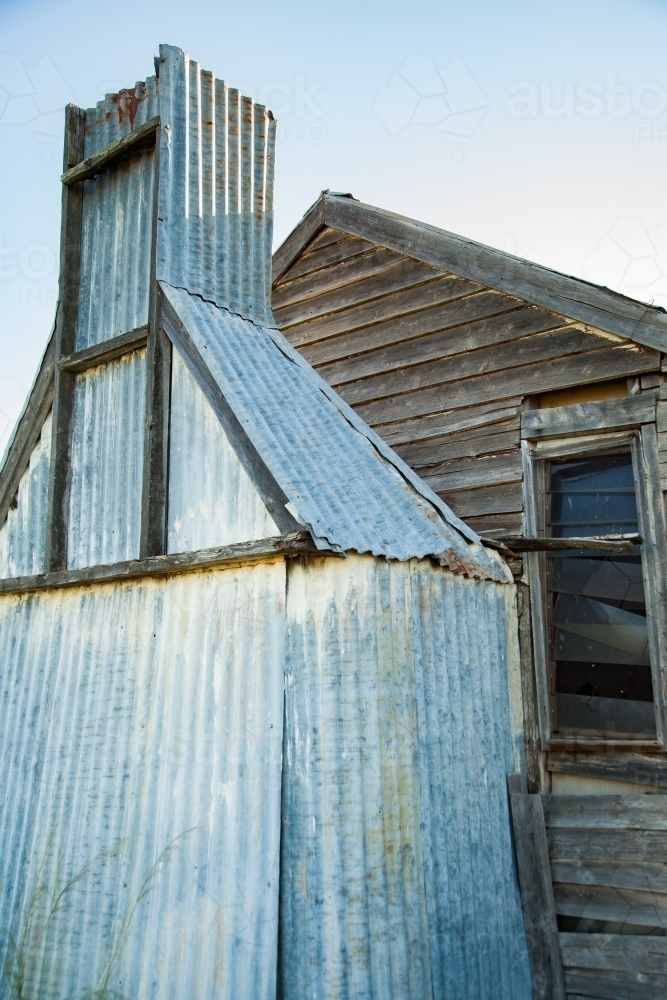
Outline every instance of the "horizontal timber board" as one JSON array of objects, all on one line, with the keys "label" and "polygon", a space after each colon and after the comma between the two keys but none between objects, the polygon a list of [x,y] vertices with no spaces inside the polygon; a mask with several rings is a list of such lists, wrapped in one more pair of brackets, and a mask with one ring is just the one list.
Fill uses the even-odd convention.
[{"label": "horizontal timber board", "polygon": [[593,796],[565,795],[543,795],[543,805],[546,826],[550,827],[607,828],[657,830],[667,830],[667,795],[597,795]]},{"label": "horizontal timber board", "polygon": [[[365,378],[385,372],[446,358],[451,362],[455,357],[485,348],[490,348],[534,334],[542,333],[562,327],[562,321],[550,314],[527,307],[505,311],[507,300],[498,298],[496,294],[480,292],[429,312],[429,317],[438,328],[432,333],[426,332],[417,337],[337,361],[318,368],[319,373],[334,386],[348,380]],[[494,310],[502,310],[493,316]]]},{"label": "horizontal timber board", "polygon": [[658,974],[626,971],[625,973],[612,970],[565,969],[565,978],[568,1000],[576,1000],[580,997],[587,1000],[663,1000],[667,993],[667,976]]},{"label": "horizontal timber board", "polygon": [[[372,302],[381,301],[395,293],[411,290],[416,296],[420,287],[444,276],[440,273],[417,262],[397,258],[396,262],[383,268],[378,273],[352,281],[339,288],[282,307],[272,306],[277,324],[291,341],[311,323],[319,322],[322,318],[329,320],[343,310],[361,308]],[[329,270],[312,275],[312,280],[337,280],[337,276]],[[372,254],[358,258],[359,266],[369,261],[369,267],[374,263]]]},{"label": "horizontal timber board", "polygon": [[355,258],[349,259],[316,272],[298,278],[273,290],[272,305],[274,313],[289,306],[299,305],[297,312],[301,317],[293,322],[301,322],[312,316],[321,315],[344,306],[338,300],[346,297],[346,290],[352,297],[350,303],[366,300],[371,289],[377,289],[376,294],[382,294],[389,272],[403,265],[411,265],[410,270],[421,276],[431,277],[438,276],[440,272],[418,262],[410,261],[400,255],[381,249],[375,249]]},{"label": "horizontal timber board", "polygon": [[609,860],[644,861],[654,862],[657,858],[667,857],[667,832],[662,831],[629,830],[581,828],[559,828],[547,827],[547,835],[551,859]]},{"label": "horizontal timber board", "polygon": [[667,788],[667,756],[655,754],[621,753],[601,753],[570,751],[550,751],[547,760],[547,767],[550,772],[565,773],[636,783],[656,787]]},{"label": "horizontal timber board", "polygon": [[619,862],[574,860],[555,860],[551,864],[553,882],[611,887],[622,889],[631,889],[664,894],[667,898],[667,862],[634,862],[623,861]]},{"label": "horizontal timber board", "polygon": [[[301,348],[306,345],[344,335],[351,335],[354,331],[375,326],[375,330],[365,332],[365,342],[374,347],[396,342],[406,336],[417,335],[422,332],[423,320],[402,320],[408,324],[401,336],[395,329],[394,320],[449,301],[480,291],[480,286],[457,277],[446,275],[400,289],[396,291],[304,323],[293,327],[284,325],[279,314],[275,317],[279,327],[293,346]],[[341,353],[354,353],[355,348],[346,346]],[[376,329],[383,323],[387,324],[386,329]],[[347,342],[354,345],[354,338]]]},{"label": "horizontal timber board", "polygon": [[440,414],[384,425],[382,435],[384,440],[391,445],[421,441],[449,434],[493,425],[517,416],[520,411],[521,399],[515,398],[473,407],[447,411]]},{"label": "horizontal timber board", "polygon": [[[297,226],[274,253],[272,259],[272,281],[277,283],[282,275],[315,238],[324,230],[331,227],[325,227],[323,198],[319,198],[311,207]],[[342,236],[347,235],[338,230]]]},{"label": "horizontal timber board", "polygon": [[155,144],[157,131],[160,125],[160,118],[156,116],[128,134],[104,147],[94,155],[85,159],[68,170],[61,177],[62,183],[68,186],[94,176],[98,173],[108,168],[118,160],[131,155]]},{"label": "horizontal timber board", "polygon": [[656,411],[655,398],[648,394],[620,398],[526,411],[522,416],[522,438],[532,440],[557,435],[590,433],[599,430],[622,429],[628,427],[635,427],[655,421]]},{"label": "horizontal timber board", "polygon": [[321,269],[341,260],[347,259],[369,251],[379,249],[370,241],[352,236],[345,236],[343,239],[322,247],[311,252],[300,255],[287,271],[281,274],[277,287],[305,274]]},{"label": "horizontal timber board", "polygon": [[523,477],[523,464],[520,452],[516,452],[487,458],[481,457],[473,460],[455,461],[439,467],[437,475],[440,490],[449,491],[521,482]]},{"label": "horizontal timber board", "polygon": [[326,197],[324,201],[324,217],[327,224],[353,234],[362,234],[376,243],[455,273],[462,274],[484,285],[495,287],[540,306],[663,351],[667,350],[667,317],[664,312],[588,282],[562,274],[453,234],[349,199]]},{"label": "horizontal timber board", "polygon": [[13,594],[135,579],[143,577],[155,577],[255,562],[278,557],[318,553],[308,532],[298,532],[293,534],[197,551],[157,556],[110,565],[102,565],[35,576],[0,579],[0,595]]},{"label": "horizontal timber board", "polygon": [[346,234],[340,230],[329,227],[324,227],[307,245],[302,252],[307,253],[327,245],[338,241],[346,237]]},{"label": "horizontal timber board", "polygon": [[441,488],[437,478],[424,477],[425,482],[449,505],[457,516],[463,518],[484,514],[503,513],[523,510],[523,492],[521,483],[468,490],[462,490],[451,492]]},{"label": "horizontal timber board", "polygon": [[[415,445],[394,445],[395,449],[402,459],[417,470],[428,469],[435,470],[440,464],[457,458],[474,457],[497,454],[514,448],[519,449],[519,427],[511,425],[515,422],[511,420],[494,426],[492,434],[485,427],[477,434],[457,435],[419,442]],[[381,427],[377,430],[381,435]]]},{"label": "horizontal timber board", "polygon": [[606,342],[596,334],[573,327],[566,327],[497,345],[493,345],[434,361],[416,364],[343,385],[333,384],[351,405],[454,382],[488,373],[512,370],[520,366],[567,357],[601,348]]},{"label": "horizontal timber board", "polygon": [[557,358],[499,372],[494,372],[463,380],[454,384],[446,384],[386,398],[355,406],[357,414],[377,429],[379,424],[434,413],[460,405],[467,405],[520,394],[527,395],[586,382],[601,381],[650,369],[655,365],[655,352],[648,349],[635,347],[610,347],[562,358]]},{"label": "horizontal timber board", "polygon": [[148,335],[148,326],[146,325],[89,347],[60,359],[59,366],[62,370],[77,373],[105,363],[109,361],[146,346]]},{"label": "horizontal timber board", "polygon": [[466,518],[466,522],[476,533],[492,538],[501,537],[505,535],[511,535],[520,534],[522,529],[522,512],[512,512],[503,514],[485,515]]},{"label": "horizontal timber board", "polygon": [[667,895],[654,892],[646,892],[630,889],[618,889],[605,886],[580,885],[554,882],[553,888],[556,911],[559,915],[584,917],[591,920],[601,920],[652,927],[667,927]]},{"label": "horizontal timber board", "polygon": [[652,935],[630,935],[560,932],[559,937],[564,966],[636,972],[666,974],[667,966],[667,937],[659,937]]}]

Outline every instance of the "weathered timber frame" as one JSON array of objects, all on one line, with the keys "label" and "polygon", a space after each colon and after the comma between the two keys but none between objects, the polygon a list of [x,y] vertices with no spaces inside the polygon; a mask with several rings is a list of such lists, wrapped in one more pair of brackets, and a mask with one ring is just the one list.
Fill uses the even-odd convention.
[{"label": "weathered timber frame", "polygon": [[[144,477],[142,504],[141,556],[156,555],[164,551],[164,540],[152,544],[148,524],[155,525],[164,538],[166,483],[165,434],[151,433],[153,426],[163,430],[168,421],[168,399],[163,390],[170,363],[170,352],[155,347],[160,338],[155,275],[159,164],[159,118],[155,117],[128,135],[110,144],[93,156],[84,159],[85,111],[73,105],[66,107],[65,143],[62,180],[62,221],[60,259],[60,296],[56,320],[53,393],[53,430],[45,548],[45,567],[47,574],[62,573],[67,567],[71,434],[76,376],[94,367],[142,348],[147,347],[147,375],[146,438],[152,442],[146,449],[153,461],[144,461],[154,478]],[[83,182],[113,168],[131,156],[150,148],[154,149],[153,221],[151,235],[151,290],[148,325],[122,333],[83,350],[76,351],[76,339],[81,261]],[[154,468],[156,464],[163,480],[156,488]],[[158,452],[160,461],[153,460],[153,452]],[[160,366],[160,374],[155,378],[154,369]],[[153,500],[147,503],[146,494]]]},{"label": "weathered timber frame", "polygon": [[548,636],[546,616],[546,552],[526,552],[530,597],[538,715],[542,750],[574,749],[639,750],[664,751],[667,732],[667,539],[661,488],[655,416],[656,394],[650,393],[621,401],[605,401],[526,412],[522,415],[522,446],[526,519],[526,534],[543,538],[546,534],[546,462],[556,458],[574,458],[605,453],[620,447],[629,448],[632,455],[642,548],[642,560],[656,720],[656,740],[611,739],[600,737],[561,737],[553,732],[551,711]]}]

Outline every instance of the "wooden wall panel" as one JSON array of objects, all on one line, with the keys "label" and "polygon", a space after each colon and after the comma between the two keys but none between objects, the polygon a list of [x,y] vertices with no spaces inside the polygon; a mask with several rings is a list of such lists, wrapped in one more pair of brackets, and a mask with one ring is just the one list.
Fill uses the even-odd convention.
[{"label": "wooden wall panel", "polygon": [[[522,532],[522,501],[519,420],[525,397],[584,384],[641,375],[642,384],[661,368],[659,353],[599,332],[513,297],[330,227],[323,227],[275,284],[273,304],[276,321],[287,338],[337,391],[474,529],[495,537]],[[667,490],[667,396],[663,432],[664,477]]]}]

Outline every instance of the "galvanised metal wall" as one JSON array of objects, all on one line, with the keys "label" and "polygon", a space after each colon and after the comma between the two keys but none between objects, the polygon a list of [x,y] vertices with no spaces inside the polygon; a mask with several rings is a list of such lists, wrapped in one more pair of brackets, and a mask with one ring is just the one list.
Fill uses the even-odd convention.
[{"label": "galvanised metal wall", "polygon": [[84,158],[94,155],[107,145],[129,134],[134,130],[159,114],[158,97],[158,81],[156,76],[152,76],[144,81],[139,81],[131,88],[121,90],[117,93],[106,95],[103,101],[98,102],[96,106],[85,111],[85,125]]},{"label": "galvanised metal wall", "polygon": [[50,412],[41,431],[40,437],[31,454],[29,464],[20,481],[17,496],[17,506],[9,510],[6,520],[0,528],[0,578],[39,574],[44,571],[44,549],[51,448],[52,416]]},{"label": "galvanised metal wall", "polygon": [[185,575],[165,580],[0,597],[0,859],[0,996],[47,1000],[121,996],[139,1000],[275,1000],[277,946],[280,783],[283,700],[285,568],[283,561],[247,568]]},{"label": "galvanised metal wall", "polygon": [[264,106],[257,104],[197,65],[183,50],[170,46],[160,46],[159,104],[161,121],[160,176],[157,270],[158,278],[177,287],[182,287],[258,323],[273,323],[270,304],[270,288],[276,122]]},{"label": "galvanised metal wall", "polygon": [[231,446],[217,416],[175,348],[173,353],[171,398],[168,517],[168,552],[194,551],[199,549],[276,536],[279,532],[256,489]]},{"label": "galvanised metal wall", "polygon": [[289,569],[281,886],[281,975],[284,1000],[316,997],[320,1000],[529,1000],[532,990],[510,833],[505,775],[518,767],[512,742],[507,675],[507,632],[513,588],[467,579],[422,562],[397,563],[350,555],[344,560],[312,560],[308,565],[294,564]]},{"label": "galvanised metal wall", "polygon": [[153,151],[146,151],[106,171],[95,178],[84,182],[81,242],[81,266],[77,328],[77,349],[83,349],[148,323],[154,178]]},{"label": "galvanised metal wall", "polygon": [[68,569],[117,562],[139,557],[146,373],[146,350],[140,350],[90,370],[76,377],[72,428],[68,555]]}]

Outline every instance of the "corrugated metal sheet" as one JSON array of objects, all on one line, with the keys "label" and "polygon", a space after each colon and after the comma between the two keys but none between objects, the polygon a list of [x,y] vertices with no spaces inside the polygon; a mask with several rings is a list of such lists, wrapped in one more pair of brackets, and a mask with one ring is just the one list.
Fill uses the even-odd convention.
[{"label": "corrugated metal sheet", "polygon": [[252,482],[231,446],[217,417],[178,352],[174,349],[172,369],[168,518],[168,552],[194,551],[204,548],[266,538],[280,533]]},{"label": "corrugated metal sheet", "polygon": [[[200,354],[262,458],[321,548],[336,547],[400,559],[445,553],[449,565],[462,571],[502,580],[511,579],[506,568],[477,542],[470,545],[459,533],[459,521],[413,474],[404,473],[403,464],[386,445],[378,445],[372,432],[357,417],[353,422],[344,403],[324,384],[303,359],[296,358],[278,331],[265,330],[189,293],[163,284],[163,290],[184,324]],[[444,518],[443,510],[449,514],[449,524]]]},{"label": "corrugated metal sheet", "polygon": [[149,581],[0,599],[0,858],[0,978],[4,976],[1,996],[40,999],[125,996],[142,1000],[275,1000],[277,933],[281,746],[282,732],[285,569],[283,563],[181,576],[166,582]]},{"label": "corrugated metal sheet", "polygon": [[196,64],[182,49],[160,45],[160,113],[162,125],[160,160],[160,201],[158,231],[158,277],[174,286],[183,287],[258,323],[271,323],[270,290],[275,144],[275,120],[263,105],[256,104]]},{"label": "corrugated metal sheet", "polygon": [[84,183],[81,244],[81,267],[77,329],[77,349],[83,349],[148,323],[154,175],[152,151],[146,151]]},{"label": "corrugated metal sheet", "polygon": [[10,509],[4,523],[0,529],[0,578],[39,574],[44,571],[44,549],[51,448],[52,416],[50,412],[41,430],[40,437],[30,456],[29,466],[21,478],[17,495],[17,506]]},{"label": "corrugated metal sheet", "polygon": [[146,382],[146,353],[143,349],[88,371],[76,377],[72,431],[68,555],[68,568],[117,562],[139,556]]},{"label": "corrugated metal sheet", "polygon": [[154,75],[145,80],[137,82],[133,88],[124,89],[114,94],[109,94],[93,108],[85,110],[85,133],[84,156],[89,157],[100,151],[105,146],[120,139],[159,114],[158,97],[158,80]]},{"label": "corrugated metal sheet", "polygon": [[510,833],[505,775],[516,767],[508,705],[505,588],[442,571],[426,562],[392,563],[350,555],[346,560],[316,560],[290,567],[288,588],[287,663],[281,858],[281,980],[284,999],[365,1000],[530,1000],[531,982]]}]

